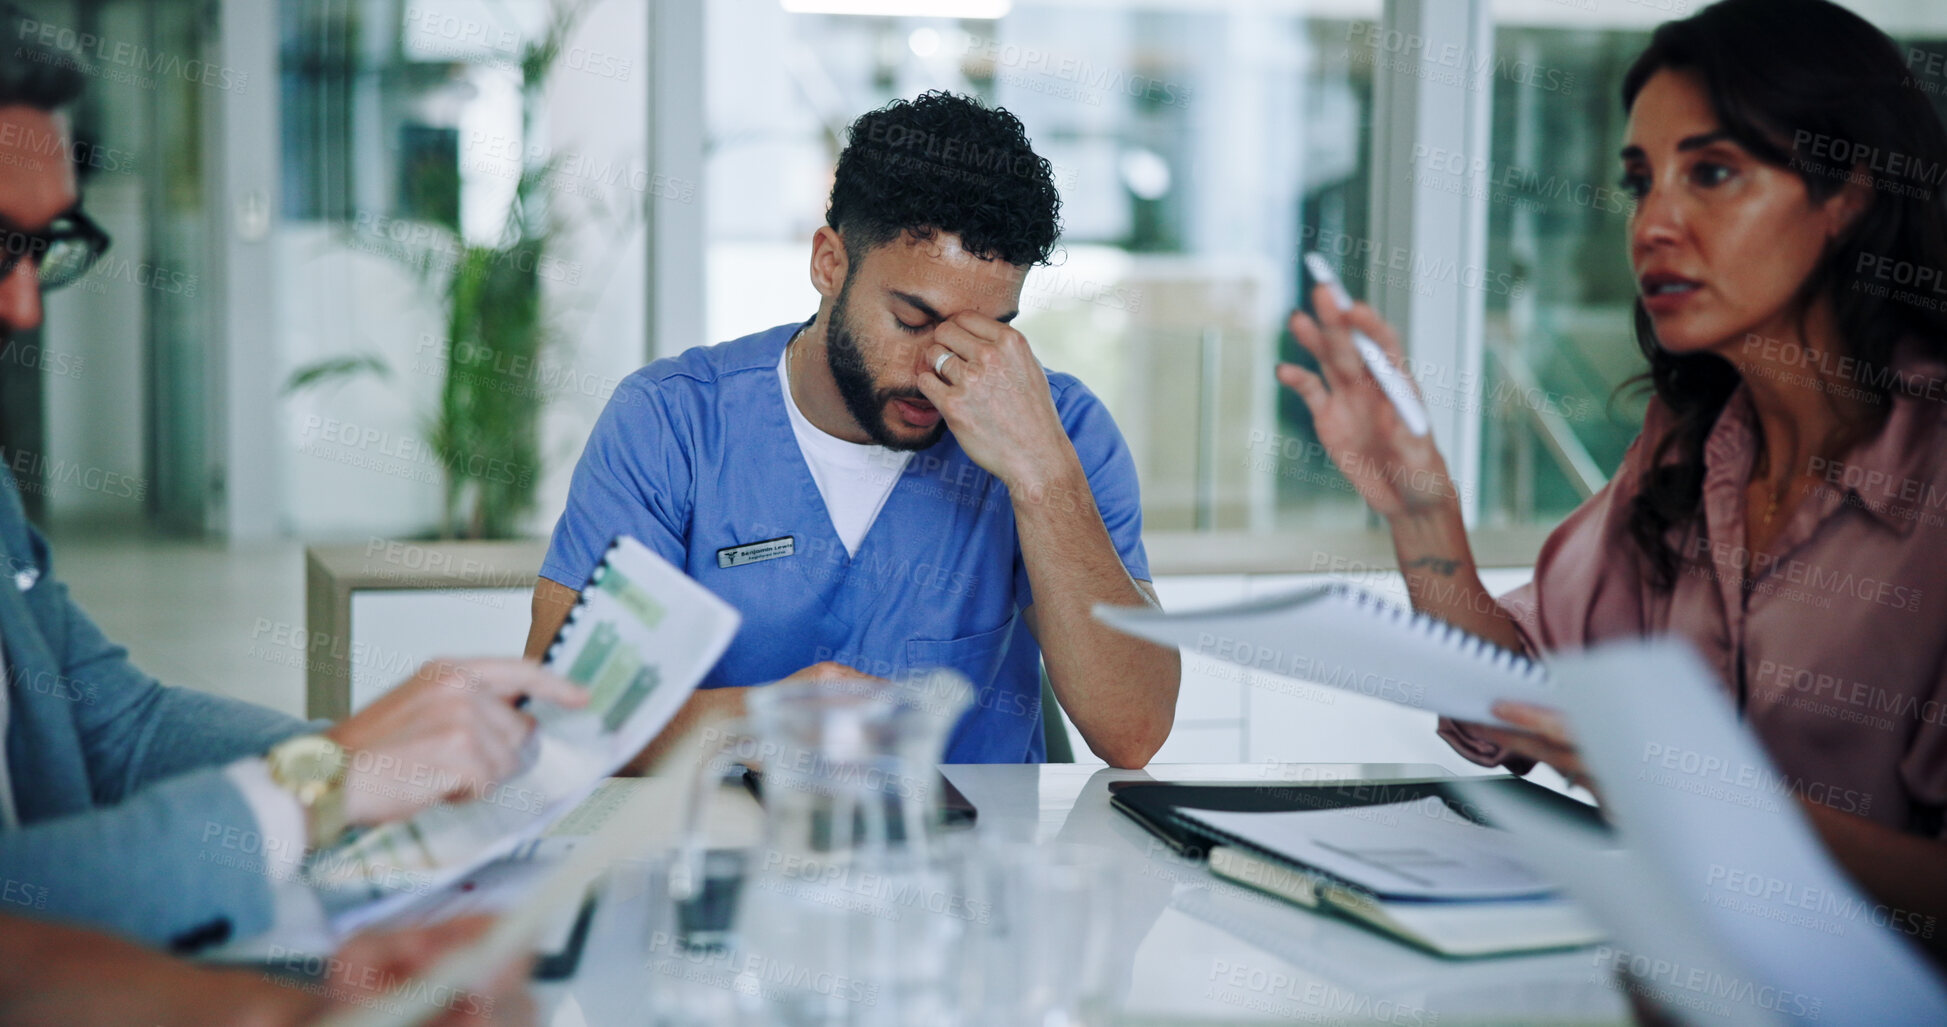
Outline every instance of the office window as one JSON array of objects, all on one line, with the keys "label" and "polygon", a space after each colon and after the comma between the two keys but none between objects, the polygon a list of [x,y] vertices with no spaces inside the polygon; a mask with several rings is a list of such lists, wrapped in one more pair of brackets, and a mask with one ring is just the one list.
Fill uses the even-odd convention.
[{"label": "office window", "polygon": [[688,203],[693,186],[652,173],[647,155],[647,6],[618,0],[283,0],[279,9],[282,173],[276,225],[280,379],[350,361],[359,371],[299,389],[285,399],[284,511],[288,529],[310,535],[451,533],[494,536],[547,531],[565,501],[567,477],[597,414],[621,378],[645,362],[643,223],[647,206],[669,195]]},{"label": "office window", "polygon": [[1016,1],[1001,18],[869,17],[815,12],[816,2],[724,0],[707,4],[706,159],[707,339],[658,342],[664,354],[805,318],[818,301],[806,278],[810,237],[821,222],[836,157],[852,119],[893,99],[936,87],[976,95],[1020,116],[1036,148],[1056,166],[1066,231],[1056,264],[1030,273],[1018,323],[1048,367],[1076,374],[1104,399],[1133,449],[1143,481],[1146,524],[1151,531],[1261,532],[1302,525],[1363,523],[1363,506],[1334,470],[1310,452],[1308,418],[1273,380],[1273,365],[1292,349],[1283,324],[1301,289],[1300,253],[1359,239],[1366,224],[1372,106],[1370,30],[1378,0],[1286,6],[1242,2],[1122,6]]},{"label": "office window", "polygon": [[[1273,363],[1298,354],[1284,330],[1285,313],[1302,300],[1301,252],[1318,248],[1335,260],[1355,296],[1375,294],[1358,247],[1375,242],[1375,171],[1423,171],[1402,139],[1378,140],[1380,79],[1402,54],[1378,50],[1380,0],[1181,2],[1128,6],[1043,0],[987,5],[999,18],[821,14],[817,0],[720,0],[698,5],[704,24],[702,181],[665,182],[646,140],[650,70],[640,6],[609,1],[587,7],[577,49],[534,106],[515,55],[562,4],[481,0],[281,0],[284,183],[276,200],[281,253],[279,356],[287,369],[342,355],[377,352],[405,373],[288,401],[288,526],[298,531],[423,531],[443,518],[439,467],[387,456],[377,476],[321,433],[324,420],[421,441],[442,363],[424,358],[445,336],[437,285],[402,273],[391,239],[454,232],[476,242],[494,237],[522,166],[551,158],[560,166],[544,193],[568,220],[549,293],[563,315],[542,364],[562,380],[599,387],[549,397],[538,509],[557,508],[567,466],[609,385],[646,356],[640,214],[658,196],[669,210],[703,197],[700,236],[678,240],[662,256],[704,264],[703,329],[648,341],[658,355],[803,318],[816,306],[804,266],[847,124],[866,109],[934,87],[968,92],[1015,111],[1057,169],[1067,231],[1057,264],[1031,274],[1019,323],[1049,366],[1077,374],[1103,397],[1136,452],[1152,534],[1202,533],[1238,560],[1261,549],[1267,535],[1337,547],[1376,528],[1359,499],[1316,448],[1305,406],[1274,383]],[[1642,397],[1616,391],[1641,366],[1630,336],[1625,204],[1614,188],[1619,77],[1658,21],[1689,12],[1686,2],[1585,6],[1542,0],[1492,0],[1492,50],[1541,77],[1501,73],[1470,94],[1490,125],[1484,255],[1415,251],[1415,260],[1480,263],[1514,287],[1482,290],[1483,328],[1450,354],[1438,332],[1422,334],[1442,375],[1475,375],[1467,397],[1479,437],[1443,439],[1456,463],[1477,466],[1478,527],[1530,532],[1554,523],[1609,474],[1640,422]],[[1861,8],[1912,48],[1921,84],[1941,87],[1941,12]]]},{"label": "office window", "polygon": [[1552,73],[1563,88],[1498,87],[1492,99],[1491,164],[1487,178],[1488,266],[1508,271],[1517,287],[1486,292],[1485,357],[1479,390],[1481,527],[1554,523],[1603,485],[1640,425],[1646,398],[1637,388],[1618,390],[1645,366],[1634,341],[1631,312],[1636,292],[1626,250],[1631,201],[1618,187],[1617,157],[1625,121],[1619,101],[1622,77],[1649,37],[1645,30],[1514,24],[1502,20],[1495,30],[1496,54]]}]

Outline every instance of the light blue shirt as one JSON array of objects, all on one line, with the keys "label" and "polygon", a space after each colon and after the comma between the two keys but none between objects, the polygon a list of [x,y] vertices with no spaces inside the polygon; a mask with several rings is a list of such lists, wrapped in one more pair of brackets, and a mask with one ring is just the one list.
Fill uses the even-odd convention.
[{"label": "light blue shirt", "polygon": [[[947,762],[1038,762],[1046,757],[1041,724],[1038,646],[1018,614],[1033,602],[1007,488],[966,456],[949,430],[936,445],[914,454],[854,556],[847,556],[793,435],[777,375],[778,360],[799,325],[786,325],[657,361],[624,379],[599,418],[573,475],[567,506],[557,525],[540,575],[579,591],[613,536],[632,534],[739,609],[744,619],[738,635],[702,687],[764,684],[826,659],[886,678],[934,667],[952,667],[973,682],[976,703],[949,740]],[[1098,399],[1073,376],[1047,372],[1054,404],[1087,474],[1097,507],[1126,569],[1137,580],[1148,580],[1135,464],[1113,420]],[[748,563],[739,558],[740,546],[787,539],[743,555],[782,554]],[[1087,497],[1053,497],[1054,502],[1082,502]]]}]

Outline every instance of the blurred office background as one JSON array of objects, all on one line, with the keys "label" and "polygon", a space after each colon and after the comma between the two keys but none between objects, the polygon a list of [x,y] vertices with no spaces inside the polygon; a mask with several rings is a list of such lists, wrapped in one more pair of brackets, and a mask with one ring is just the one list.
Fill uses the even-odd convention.
[{"label": "blurred office background", "polygon": [[[1519,584],[1544,532],[1606,479],[1638,425],[1643,397],[1620,388],[1640,367],[1630,330],[1625,198],[1616,187],[1620,77],[1656,22],[1694,10],[1694,0],[656,0],[69,0],[25,3],[42,35],[86,51],[93,78],[75,119],[88,208],[115,242],[90,279],[50,299],[45,328],[0,365],[0,447],[83,596],[162,675],[297,709],[299,665],[266,656],[263,624],[302,623],[301,547],[448,536],[539,537],[553,525],[584,436],[618,380],[650,359],[807,316],[816,306],[804,266],[847,123],[868,108],[933,87],[976,94],[1017,113],[1057,171],[1067,231],[1057,263],[1030,274],[1019,324],[1048,366],[1076,373],[1104,398],[1130,441],[1143,476],[1149,543],[1166,604],[1188,606],[1273,590],[1321,571],[1392,589],[1387,541],[1314,442],[1303,407],[1274,383],[1273,362],[1296,354],[1283,319],[1308,289],[1298,256],[1319,248],[1402,328],[1496,586]],[[1418,716],[1313,689],[1192,666],[1166,760],[1451,759]],[[1929,0],[1851,0],[1907,48],[1916,80],[1947,107],[1947,9]]]}]

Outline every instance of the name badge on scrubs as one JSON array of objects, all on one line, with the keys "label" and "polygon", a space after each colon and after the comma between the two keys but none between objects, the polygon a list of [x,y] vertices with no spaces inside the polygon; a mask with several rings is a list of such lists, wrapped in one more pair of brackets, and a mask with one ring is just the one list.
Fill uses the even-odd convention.
[{"label": "name badge on scrubs", "polygon": [[788,536],[719,549],[717,555],[720,569],[728,569],[794,555],[795,551],[795,536]]}]

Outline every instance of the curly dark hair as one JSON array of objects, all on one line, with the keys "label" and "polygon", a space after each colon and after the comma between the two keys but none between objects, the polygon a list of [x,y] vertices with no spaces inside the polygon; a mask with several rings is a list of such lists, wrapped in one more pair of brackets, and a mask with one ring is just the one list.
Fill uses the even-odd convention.
[{"label": "curly dark hair", "polygon": [[[1723,0],[1688,18],[1661,25],[1625,76],[1621,98],[1626,113],[1654,73],[1668,69],[1691,71],[1702,80],[1720,125],[1755,158],[1797,172],[1813,202],[1824,201],[1844,186],[1855,168],[1822,157],[1834,139],[1859,152],[1902,154],[1920,168],[1947,168],[1947,132],[1927,97],[1908,73],[1895,42],[1857,15],[1825,0]],[[1885,297],[1885,290],[1863,288],[1861,269],[1891,258],[1921,268],[1947,268],[1947,193],[1937,180],[1918,185],[1879,180],[1869,207],[1829,246],[1795,298],[1801,340],[1809,307],[1821,296],[1830,298],[1846,354],[1869,373],[1856,384],[1877,401],[1868,423],[1845,426],[1855,439],[1877,432],[1901,383],[1890,371],[1894,351],[1903,339],[1915,338],[1935,356],[1947,345],[1947,313]],[[1661,439],[1650,440],[1652,457],[1629,509],[1628,532],[1647,561],[1653,582],[1668,588],[1683,565],[1670,533],[1700,516],[1705,441],[1741,376],[1727,360],[1713,353],[1673,354],[1662,350],[1640,297],[1635,306],[1635,337],[1650,366],[1645,378],[1675,418]]]},{"label": "curly dark hair", "polygon": [[1060,202],[1050,162],[1033,151],[1021,121],[1005,109],[987,107],[975,98],[931,90],[910,101],[896,100],[855,120],[846,146],[838,158],[826,222],[843,237],[850,261],[906,232],[928,240],[936,233],[955,234],[970,253],[1024,267],[1048,262],[1060,232]]},{"label": "curly dark hair", "polygon": [[74,48],[75,33],[65,28],[41,22],[25,14],[12,3],[0,3],[0,38],[11,42],[10,52],[0,57],[0,106],[19,105],[46,111],[55,111],[75,101],[83,92],[88,68],[86,60]]}]

